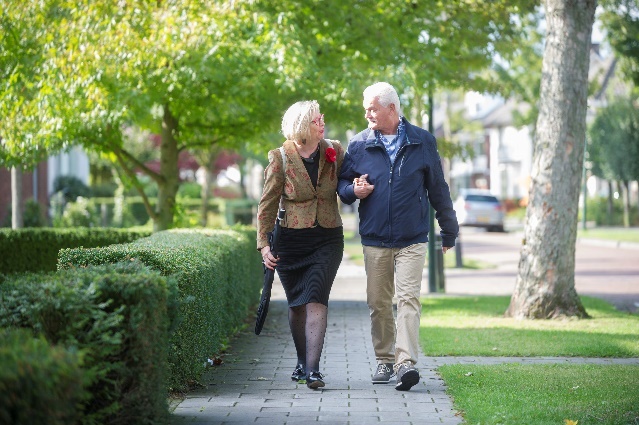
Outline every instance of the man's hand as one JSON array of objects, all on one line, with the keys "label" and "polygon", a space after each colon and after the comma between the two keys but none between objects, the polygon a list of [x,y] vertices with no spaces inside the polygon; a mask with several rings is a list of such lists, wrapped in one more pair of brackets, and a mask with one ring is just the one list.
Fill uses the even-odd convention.
[{"label": "man's hand", "polygon": [[367,197],[374,189],[374,185],[369,184],[367,180],[368,174],[362,174],[359,178],[355,178],[353,182],[354,194],[359,199],[363,199]]},{"label": "man's hand", "polygon": [[453,247],[442,247],[442,250],[444,254],[450,249]]}]

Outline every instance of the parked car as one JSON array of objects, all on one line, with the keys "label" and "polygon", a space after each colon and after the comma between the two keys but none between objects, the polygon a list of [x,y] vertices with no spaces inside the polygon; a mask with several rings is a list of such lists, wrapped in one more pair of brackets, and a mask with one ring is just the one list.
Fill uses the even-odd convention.
[{"label": "parked car", "polygon": [[459,224],[463,226],[482,227],[490,231],[504,232],[504,207],[497,197],[493,195],[488,191],[479,189],[461,189],[459,195],[454,203],[454,208],[456,212]]}]

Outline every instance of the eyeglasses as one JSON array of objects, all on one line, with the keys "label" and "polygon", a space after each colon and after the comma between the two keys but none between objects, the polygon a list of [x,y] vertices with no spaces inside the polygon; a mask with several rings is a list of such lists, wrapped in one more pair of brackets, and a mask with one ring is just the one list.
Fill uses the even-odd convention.
[{"label": "eyeglasses", "polygon": [[324,114],[321,114],[319,117],[314,120],[310,121],[313,123],[319,126],[325,123],[324,118]]}]

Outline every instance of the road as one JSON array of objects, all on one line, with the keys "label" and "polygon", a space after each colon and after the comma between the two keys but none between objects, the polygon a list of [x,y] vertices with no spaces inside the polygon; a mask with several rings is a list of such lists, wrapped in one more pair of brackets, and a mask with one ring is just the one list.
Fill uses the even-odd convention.
[{"label": "road", "polygon": [[[576,247],[575,286],[578,294],[603,298],[613,303],[618,309],[626,311],[637,311],[639,304],[639,244],[618,244],[610,242],[591,240],[578,240]],[[514,289],[523,234],[521,230],[505,233],[492,233],[477,229],[462,228],[461,236],[462,256],[496,265],[496,268],[477,270],[446,269],[446,293],[458,294],[510,295]],[[455,255],[452,251],[445,255]]]}]

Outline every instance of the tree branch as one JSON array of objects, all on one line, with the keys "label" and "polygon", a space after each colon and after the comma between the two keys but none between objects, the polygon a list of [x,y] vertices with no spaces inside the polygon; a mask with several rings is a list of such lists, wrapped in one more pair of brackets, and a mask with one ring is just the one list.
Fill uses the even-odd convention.
[{"label": "tree branch", "polygon": [[116,152],[115,153],[116,157],[121,167],[125,173],[131,180],[136,189],[140,194],[144,205],[150,217],[155,221],[156,221],[158,217],[151,204],[147,196],[144,192],[143,187],[135,175],[134,171],[128,167],[123,157]]},{"label": "tree branch", "polygon": [[160,174],[147,167],[147,166],[125,150],[118,146],[112,145],[113,151],[119,159],[122,155],[122,160],[126,159],[131,162],[136,166],[140,168],[143,172],[151,177],[155,182],[160,183],[164,181],[164,177]]}]

